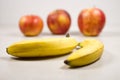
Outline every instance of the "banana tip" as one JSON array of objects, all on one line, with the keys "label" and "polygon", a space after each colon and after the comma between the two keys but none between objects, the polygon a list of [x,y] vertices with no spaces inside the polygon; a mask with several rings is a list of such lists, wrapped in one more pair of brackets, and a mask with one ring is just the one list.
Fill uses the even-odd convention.
[{"label": "banana tip", "polygon": [[8,49],[9,48],[6,48],[6,51],[9,55]]},{"label": "banana tip", "polygon": [[69,61],[67,60],[64,61],[65,64],[69,64]]}]

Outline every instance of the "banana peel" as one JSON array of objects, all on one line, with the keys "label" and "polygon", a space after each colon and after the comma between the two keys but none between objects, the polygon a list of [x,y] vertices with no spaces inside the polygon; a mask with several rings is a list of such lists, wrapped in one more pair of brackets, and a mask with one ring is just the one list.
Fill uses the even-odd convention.
[{"label": "banana peel", "polygon": [[7,53],[13,56],[20,57],[42,57],[53,56],[57,56],[67,54],[71,52],[77,45],[78,43],[74,38],[68,37],[65,37],[61,38],[48,38],[37,40],[39,39],[35,40],[27,40],[21,41],[14,43],[11,45],[6,49]]},{"label": "banana peel", "polygon": [[104,48],[104,47],[103,43],[98,40],[94,39],[87,39],[85,40],[79,43],[81,44],[79,45],[81,48],[70,54],[66,60],[65,59],[64,63],[72,67],[76,67],[83,66],[90,64],[98,60],[98,58],[99,60],[103,52]]},{"label": "banana peel", "polygon": [[[72,52],[69,56],[68,57],[65,61],[64,59],[64,63],[72,67],[76,67],[83,66],[90,64],[96,61],[101,58],[102,54],[104,50],[104,46],[103,43],[96,39],[86,39],[79,43],[76,39],[69,37],[65,37],[61,38],[51,38],[32,40],[26,40],[17,42],[12,44],[6,48],[7,53],[10,55],[18,57],[22,57],[26,58],[33,57],[49,57],[62,55],[67,54],[71,52]],[[78,45],[80,48],[73,52],[72,51],[77,47]]]}]

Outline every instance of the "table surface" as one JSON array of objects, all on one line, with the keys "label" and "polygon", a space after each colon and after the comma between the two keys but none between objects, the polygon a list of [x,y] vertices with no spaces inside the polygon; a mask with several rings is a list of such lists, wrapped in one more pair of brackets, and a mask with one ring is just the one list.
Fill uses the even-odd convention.
[{"label": "table surface", "polygon": [[[53,35],[48,31],[43,31],[39,36],[33,37],[26,37],[22,35],[22,34],[17,27],[12,27],[10,28],[2,26],[0,30],[0,80],[120,80],[120,69],[119,71],[120,65],[120,47],[119,49],[120,43],[120,35],[119,28],[118,29],[114,29],[104,30],[99,36],[95,37],[88,37],[84,36],[78,31],[77,30],[73,31],[72,30],[68,33],[72,34],[70,35],[75,38],[79,41],[81,41],[87,38],[93,38],[101,40],[104,43],[105,47],[103,54],[100,60],[90,65],[84,67],[74,68],[70,68],[63,63],[63,62],[67,57],[68,55],[61,56],[52,58],[48,58],[26,59],[19,59],[7,54],[6,52],[6,48],[11,44],[18,41],[26,39],[38,38],[57,37],[62,37],[65,35]],[[120,26],[119,25],[115,25],[118,27]]]}]

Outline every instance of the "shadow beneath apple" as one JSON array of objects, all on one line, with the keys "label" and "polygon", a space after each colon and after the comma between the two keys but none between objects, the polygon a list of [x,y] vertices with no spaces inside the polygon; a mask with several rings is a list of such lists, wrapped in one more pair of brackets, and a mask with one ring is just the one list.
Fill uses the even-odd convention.
[{"label": "shadow beneath apple", "polygon": [[78,31],[73,31],[68,33],[71,35],[74,36],[83,36],[83,34]]},{"label": "shadow beneath apple", "polygon": [[42,36],[50,36],[57,37],[61,36],[62,37],[66,37],[67,33],[68,35],[69,33],[70,37],[75,36],[83,36],[82,33],[81,33],[78,31],[79,32],[75,31],[70,32],[72,31],[68,32],[65,34],[55,34],[48,32],[44,32],[39,35]]},{"label": "shadow beneath apple", "polygon": [[42,33],[38,36],[47,37],[59,37],[57,38],[62,37],[66,37],[66,34],[55,34],[48,32],[44,32]]},{"label": "shadow beneath apple", "polygon": [[116,37],[120,36],[120,32],[116,31],[117,32],[113,31],[114,32],[111,31],[101,32],[100,35],[96,36],[88,36],[82,35],[84,34],[79,31],[72,31],[68,33],[72,36],[83,37],[94,37],[92,38],[101,37]]},{"label": "shadow beneath apple", "polygon": [[49,32],[43,32],[39,35],[46,36],[51,36],[53,34]]}]

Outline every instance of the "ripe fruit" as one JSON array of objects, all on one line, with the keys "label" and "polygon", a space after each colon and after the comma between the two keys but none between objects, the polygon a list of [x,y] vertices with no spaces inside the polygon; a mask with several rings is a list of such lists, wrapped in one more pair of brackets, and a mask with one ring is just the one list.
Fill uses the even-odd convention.
[{"label": "ripe fruit", "polygon": [[70,16],[68,12],[64,10],[56,10],[52,12],[48,15],[47,21],[48,27],[53,34],[65,34],[69,29],[71,24],[71,20]]},{"label": "ripe fruit", "polygon": [[43,22],[41,18],[39,16],[35,15],[24,15],[26,16],[22,16],[19,21],[19,27],[22,33],[26,36],[36,36],[41,33],[41,32],[43,28]]},{"label": "ripe fruit", "polygon": [[97,8],[91,8],[87,9],[81,10],[83,11],[79,14],[78,19],[78,25],[80,30],[84,35],[89,36],[96,36],[100,34],[103,29],[103,28],[105,24],[105,19],[106,21],[105,15],[103,11]]},{"label": "ripe fruit", "polygon": [[47,38],[43,39],[31,40],[27,40],[14,43],[11,45],[6,49],[8,54],[18,57],[42,57],[53,56],[57,56],[67,54],[69,53],[77,46],[78,42],[73,38],[68,38],[62,37],[64,38]]},{"label": "ripe fruit", "polygon": [[72,67],[75,67],[87,65],[92,63],[99,59],[100,59],[101,56],[103,52],[104,48],[103,42],[102,44],[99,40],[93,39],[87,39],[85,40],[81,42],[80,41],[80,46],[81,48],[70,54],[66,60],[65,59],[64,63]]}]

